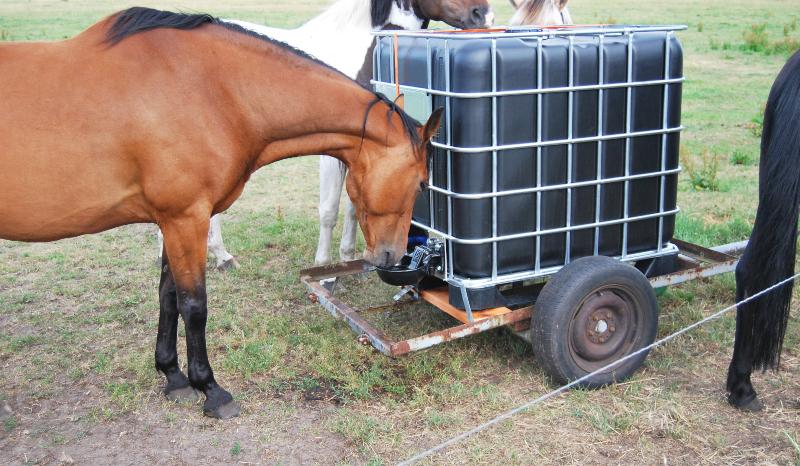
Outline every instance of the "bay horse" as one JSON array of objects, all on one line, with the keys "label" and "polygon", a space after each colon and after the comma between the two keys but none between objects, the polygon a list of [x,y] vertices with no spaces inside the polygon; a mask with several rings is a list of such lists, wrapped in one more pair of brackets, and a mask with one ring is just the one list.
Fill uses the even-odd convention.
[{"label": "bay horse", "polygon": [[[0,43],[0,168],[0,239],[41,243],[96,232],[132,223],[156,223],[164,233],[165,250],[159,288],[160,312],[155,353],[155,368],[166,376],[165,394],[172,400],[196,399],[199,390],[205,395],[204,414],[218,418],[237,416],[240,407],[215,380],[206,349],[207,298],[205,284],[206,239],[211,215],[223,211],[238,198],[251,174],[262,166],[286,158],[323,152],[342,160],[351,172],[346,183],[366,239],[365,259],[376,265],[392,265],[404,252],[414,199],[427,179],[427,143],[440,124],[440,109],[422,127],[391,101],[364,88],[341,73],[284,44],[205,14],[180,14],[144,8],[132,8],[106,18],[72,39],[49,43]],[[176,350],[178,314],[185,322],[189,377],[181,371]]]},{"label": "bay horse", "polygon": [[[740,301],[793,275],[796,258],[798,207],[800,203],[800,50],[788,60],[771,88],[764,114],[760,154],[758,207],[751,236],[736,269],[736,302]],[[737,308],[735,342],[726,385],[729,403],[744,410],[757,411],[763,407],[751,382],[752,370],[777,369],[788,322],[793,285],[790,283]]]},{"label": "bay horse", "polygon": [[568,0],[509,0],[512,5],[516,10],[508,24],[512,26],[531,25],[566,25],[573,24],[572,18],[567,8]]},{"label": "bay horse", "polygon": [[[225,20],[248,29],[284,42],[313,56],[367,86],[372,76],[372,49],[374,42],[373,31],[384,29],[426,29],[431,21],[442,21],[456,28],[479,28],[491,26],[495,16],[487,0],[338,0],[317,16],[296,29],[281,29],[235,20]],[[333,233],[338,217],[340,200],[347,169],[338,159],[323,155],[320,159],[320,196],[319,211],[320,233],[314,262],[319,265],[331,262],[331,246]],[[216,266],[220,270],[238,267],[238,261],[225,249],[219,216],[214,216],[210,223],[208,249],[216,257]],[[345,197],[344,227],[339,250],[340,258],[345,261],[355,259],[357,224],[355,210],[349,198]],[[159,256],[163,245],[159,240]]]}]

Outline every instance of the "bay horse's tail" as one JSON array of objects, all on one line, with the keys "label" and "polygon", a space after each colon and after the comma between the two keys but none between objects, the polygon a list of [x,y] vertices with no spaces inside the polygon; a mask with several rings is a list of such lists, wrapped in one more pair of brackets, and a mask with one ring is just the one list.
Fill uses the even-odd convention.
[{"label": "bay horse's tail", "polygon": [[[759,202],[754,226],[749,242],[736,270],[737,301],[750,296],[794,274],[798,228],[798,209],[800,205],[800,51],[786,64],[773,85],[766,106],[763,123],[759,183]],[[747,318],[738,320],[736,324],[748,321],[753,324],[749,328],[737,329],[737,337],[745,340],[742,344],[752,343],[752,369],[777,369],[788,320],[793,284],[789,283],[755,300],[740,306],[739,311]]]}]

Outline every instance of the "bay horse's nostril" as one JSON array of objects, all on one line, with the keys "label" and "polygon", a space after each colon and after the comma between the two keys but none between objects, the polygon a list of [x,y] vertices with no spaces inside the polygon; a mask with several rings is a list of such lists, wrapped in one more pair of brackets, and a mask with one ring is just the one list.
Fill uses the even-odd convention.
[{"label": "bay horse's nostril", "polygon": [[481,7],[475,7],[471,12],[471,21],[475,27],[481,27],[485,26],[485,10]]},{"label": "bay horse's nostril", "polygon": [[389,251],[384,251],[383,253],[383,257],[381,257],[381,261],[383,266],[388,267],[394,265],[392,259],[392,253]]}]

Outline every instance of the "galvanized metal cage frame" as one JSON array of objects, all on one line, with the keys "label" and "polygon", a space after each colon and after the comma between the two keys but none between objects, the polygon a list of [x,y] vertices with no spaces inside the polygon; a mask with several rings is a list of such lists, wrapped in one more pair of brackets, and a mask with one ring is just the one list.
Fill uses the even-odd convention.
[{"label": "galvanized metal cage frame", "polygon": [[[427,88],[396,83],[396,52],[392,51],[391,76],[382,76],[381,55],[376,47],[372,85],[380,92],[392,96],[398,92],[427,95],[427,108],[414,110],[411,114],[421,119],[432,113],[432,96],[444,96],[446,132],[443,141],[431,141],[432,146],[447,152],[447,186],[435,186],[433,173],[429,174],[429,189],[445,196],[447,200],[447,225],[437,225],[434,220],[433,196],[430,196],[431,226],[415,221],[411,222],[446,243],[446,259],[437,275],[452,285],[462,288],[479,288],[539,279],[556,272],[570,261],[570,244],[572,231],[594,229],[594,255],[598,254],[600,227],[622,224],[622,253],[617,259],[630,262],[678,253],[678,248],[672,243],[663,244],[664,218],[678,213],[678,208],[665,210],[665,177],[679,173],[682,167],[667,169],[667,135],[684,130],[683,126],[670,127],[668,120],[669,85],[683,82],[685,77],[670,78],[670,41],[675,31],[684,30],[685,26],[630,26],[626,25],[532,29],[478,32],[432,31],[381,31],[375,33],[379,40],[386,37],[396,42],[398,37],[423,38],[427,47]],[[627,36],[627,81],[620,83],[603,83],[604,61],[600,52],[598,62],[598,84],[576,86],[574,82],[573,47],[576,36],[595,37],[601,50],[605,39],[610,36]],[[451,92],[450,68],[451,60],[450,41],[481,39],[491,40],[492,90],[488,92]],[[497,40],[513,37],[537,40],[537,88],[497,91]],[[467,99],[492,98],[492,145],[488,147],[457,147],[452,145],[451,98]],[[534,94],[537,100],[537,117],[536,140],[523,143],[499,145],[497,121],[498,97]],[[483,193],[459,193],[452,190],[452,153],[492,153],[492,191]],[[497,160],[499,151],[532,148],[536,150],[537,181],[535,187],[502,191],[498,191]],[[632,74],[633,38],[638,32],[666,32],[663,79],[642,81],[635,81]],[[492,199],[492,236],[484,238],[460,238],[453,235],[453,199]],[[498,197],[536,193],[536,230],[528,232],[499,236],[497,223]],[[663,86],[662,125],[658,130],[632,131],[631,95],[634,86]],[[569,41],[569,85],[565,87],[542,88],[542,41],[555,36]],[[486,278],[470,278],[455,275],[453,265],[453,243],[466,244],[492,244],[492,275]],[[498,242],[536,237],[535,267],[531,270],[506,274],[497,274]],[[568,135],[566,139],[543,141],[542,136],[542,96],[548,93],[569,93]],[[577,138],[573,136],[574,95],[577,91],[598,90],[598,127],[596,136]],[[635,216],[629,216],[629,189],[631,180],[660,177],[659,209],[657,213]],[[661,162],[659,171],[631,174],[631,142],[634,137],[661,135]],[[627,89],[626,104],[625,133],[604,134],[602,119],[604,91],[619,88]],[[566,145],[567,149],[567,183],[556,185],[542,185],[542,146]],[[550,190],[567,190],[566,227],[541,229],[542,193]],[[658,248],[651,251],[628,253],[628,225],[633,222],[658,218]],[[572,164],[573,146],[587,142],[597,142],[597,180],[575,182]],[[625,176],[601,178],[602,147],[605,140],[625,140]],[[572,225],[572,189],[595,185],[595,222],[587,224]],[[621,219],[600,220],[600,195],[602,186],[609,183],[624,183],[624,213]],[[543,268],[540,263],[542,235],[565,233],[566,250],[564,265]],[[434,89],[430,39],[445,40],[445,90]]]}]

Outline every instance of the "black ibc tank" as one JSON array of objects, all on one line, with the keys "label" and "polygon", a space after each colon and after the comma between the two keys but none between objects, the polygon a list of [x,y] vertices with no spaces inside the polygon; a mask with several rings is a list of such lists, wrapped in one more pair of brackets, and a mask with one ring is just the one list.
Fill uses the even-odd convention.
[{"label": "black ibc tank", "polygon": [[[435,141],[457,149],[433,148],[431,162],[433,184],[454,194],[427,192],[420,196],[414,209],[414,220],[452,237],[452,275],[459,278],[485,278],[561,266],[577,258],[594,254],[620,256],[659,250],[673,237],[676,206],[682,67],[682,49],[674,34],[662,31],[622,34],[560,36],[447,39],[448,34],[397,38],[400,84],[453,93],[484,93],[570,87],[574,90],[537,94],[476,97],[431,95],[432,108],[448,106],[449,115]],[[375,80],[387,83],[394,82],[393,37],[379,37],[375,52]],[[540,241],[534,236],[498,240],[495,258],[491,239],[540,231]],[[562,141],[537,147],[508,148],[504,145]],[[492,193],[525,189],[529,192],[497,196],[495,213]],[[458,240],[487,240],[481,244],[462,244]],[[603,90],[579,88],[600,84],[607,85]],[[462,195],[486,194],[483,198],[464,199]],[[452,217],[448,219],[448,196],[451,200]],[[496,169],[491,148],[497,146]]]}]

